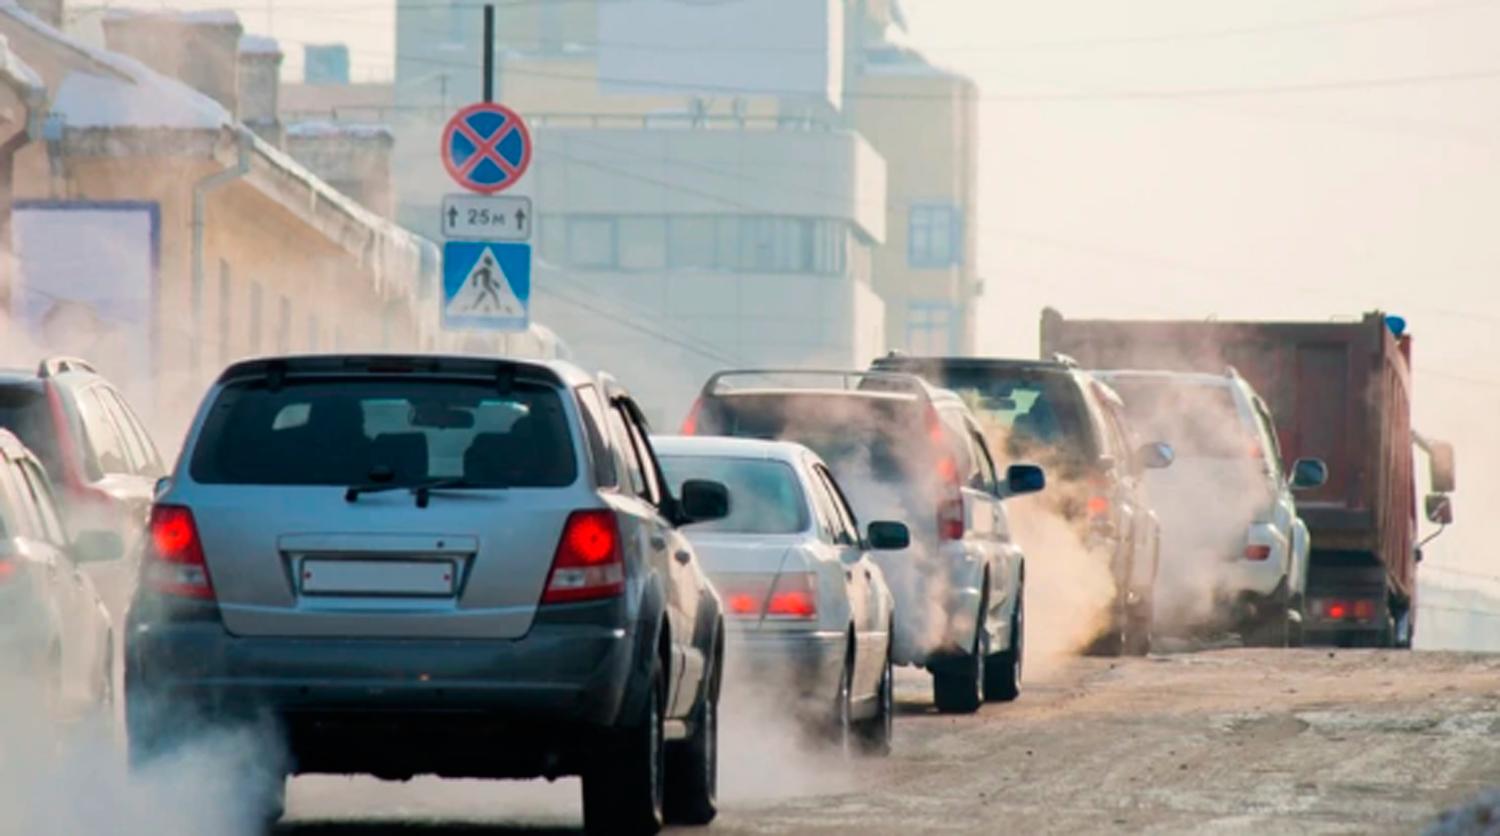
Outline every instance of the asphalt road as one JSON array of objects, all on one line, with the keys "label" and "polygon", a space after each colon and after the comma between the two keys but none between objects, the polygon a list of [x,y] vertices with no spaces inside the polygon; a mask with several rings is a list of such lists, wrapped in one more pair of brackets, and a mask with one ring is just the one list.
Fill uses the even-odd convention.
[{"label": "asphalt road", "polygon": [[[1225,649],[1124,660],[1084,659],[1067,662],[1011,705],[990,705],[974,717],[949,717],[931,712],[924,675],[902,674],[896,751],[888,761],[847,761],[801,748],[790,730],[776,720],[774,701],[725,705],[722,814],[708,832],[716,834],[845,833],[861,834],[1154,832],[1159,833],[1410,833],[1422,830],[1442,810],[1500,782],[1500,657],[1432,652]],[[577,782],[506,784],[418,780],[402,786],[361,779],[305,778],[292,782],[289,817],[276,832],[301,836],[363,836],[386,832],[454,836],[575,833],[580,821]]]}]

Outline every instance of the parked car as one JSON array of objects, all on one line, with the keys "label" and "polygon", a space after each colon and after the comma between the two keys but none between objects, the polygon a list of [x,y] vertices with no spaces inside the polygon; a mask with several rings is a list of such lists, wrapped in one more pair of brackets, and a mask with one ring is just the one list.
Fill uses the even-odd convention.
[{"label": "parked car", "polygon": [[14,687],[36,686],[47,708],[63,716],[107,709],[113,698],[113,637],[111,621],[90,577],[79,570],[83,561],[117,559],[124,545],[114,532],[87,532],[75,537],[67,533],[49,481],[39,460],[9,431],[0,430],[0,665]]},{"label": "parked car", "polygon": [[[35,371],[0,371],[0,428],[10,430],[38,457],[57,489],[67,528],[72,532],[114,530],[125,538],[127,555],[137,555],[157,480],[164,474],[162,459],[149,433],[116,387],[98,373],[88,362],[74,358],[54,357],[43,361]],[[94,572],[109,607],[117,617],[126,605],[137,567],[133,559]]]},{"label": "parked car", "polygon": [[726,484],[733,498],[728,517],[686,529],[725,605],[732,658],[739,658],[757,680],[788,688],[803,702],[796,709],[797,718],[826,733],[843,749],[855,744],[866,753],[889,754],[894,713],[893,650],[894,600],[879,566],[871,559],[873,550],[900,550],[909,546],[909,530],[900,522],[873,522],[865,533],[826,464],[810,450],[795,443],[723,438],[657,438],[653,442],[671,487],[697,478]]},{"label": "parked car", "polygon": [[1121,401],[1112,390],[1064,358],[1051,361],[956,357],[920,358],[894,354],[876,361],[874,369],[917,373],[936,385],[955,390],[971,404],[989,430],[1003,438],[1008,458],[1042,461],[1063,489],[1056,493],[1061,513],[1078,526],[1087,545],[1109,562],[1117,590],[1109,621],[1090,649],[1103,654],[1143,654],[1150,650],[1154,583],[1158,574],[1159,524],[1145,485],[1144,471],[1171,465],[1171,447],[1157,440],[1142,445],[1126,418]]},{"label": "parked car", "polygon": [[816,451],[828,465],[861,519],[902,521],[909,527],[910,543],[907,549],[879,552],[874,556],[894,594],[896,607],[895,664],[922,666],[932,673],[934,702],[942,712],[973,712],[986,700],[1014,700],[1020,693],[1024,631],[1024,553],[1011,538],[1003,497],[1040,490],[1046,479],[1038,467],[1017,464],[1002,478],[973,415],[954,393],[934,388],[913,375],[862,372],[770,371],[731,371],[718,373],[707,382],[684,426],[684,435],[719,435],[797,441]]},{"label": "parked car", "polygon": [[1270,410],[1248,382],[1232,369],[1226,374],[1120,371],[1095,373],[1123,398],[1126,412],[1135,428],[1171,444],[1177,457],[1171,469],[1148,474],[1148,485],[1162,520],[1163,571],[1158,579],[1158,616],[1162,602],[1175,602],[1180,612],[1176,621],[1190,627],[1233,627],[1249,644],[1275,646],[1301,644],[1310,541],[1307,527],[1298,515],[1292,491],[1319,487],[1327,480],[1327,467],[1318,459],[1302,459],[1284,473],[1277,434]]},{"label": "parked car", "polygon": [[[131,758],[138,764],[174,747],[193,716],[212,720],[268,714],[279,722],[295,773],[366,773],[397,780],[420,774],[484,779],[582,775],[585,826],[593,832],[653,833],[666,821],[701,825],[716,815],[717,715],[724,635],[720,603],[680,525],[724,517],[730,501],[723,485],[690,479],[676,496],[668,492],[638,406],[619,385],[565,363],[436,356],[325,356],[274,358],[236,363],[210,389],[151,518],[152,545],[128,619],[125,688]],[[268,813],[277,815],[285,781],[267,785]]]}]

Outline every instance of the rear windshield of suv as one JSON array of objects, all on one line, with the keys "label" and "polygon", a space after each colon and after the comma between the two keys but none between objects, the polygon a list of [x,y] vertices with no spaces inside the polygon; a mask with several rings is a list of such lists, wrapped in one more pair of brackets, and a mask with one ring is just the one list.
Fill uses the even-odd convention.
[{"label": "rear windshield of suv", "polygon": [[932,473],[935,455],[923,417],[926,403],[908,395],[844,395],[826,392],[798,393],[737,394],[717,397],[708,407],[712,420],[706,423],[707,431],[730,436],[795,441],[813,449],[826,462],[842,483],[867,480],[890,483],[907,481],[911,475]]},{"label": "rear windshield of suv", "polygon": [[11,431],[37,456],[53,479],[61,479],[59,454],[48,402],[44,392],[39,387],[27,386],[0,386],[0,428]]},{"label": "rear windshield of suv", "polygon": [[1091,422],[1078,385],[1070,373],[1035,370],[971,367],[949,367],[941,370],[938,384],[958,392],[990,432],[998,429],[1003,436],[1009,455],[1016,458],[1034,454],[1038,448],[1046,448],[1080,460],[1091,460],[1097,453]]},{"label": "rear windshield of suv", "polygon": [[675,496],[681,496],[681,486],[686,481],[696,479],[718,482],[727,486],[731,499],[730,514],[723,519],[695,524],[691,530],[743,534],[791,534],[805,531],[810,525],[805,499],[794,470],[785,462],[762,459],[709,457],[705,456],[662,456],[660,463]]},{"label": "rear windshield of suv", "polygon": [[519,380],[503,395],[494,385],[462,380],[377,379],[288,381],[274,390],[263,380],[230,385],[218,396],[196,444],[191,463],[192,479],[203,484],[309,485],[349,486],[371,484],[413,485],[438,480],[459,480],[473,487],[564,487],[576,481],[577,465],[568,419],[557,390]]},{"label": "rear windshield of suv", "polygon": [[1228,387],[1155,377],[1109,377],[1108,384],[1122,397],[1127,415],[1140,437],[1166,442],[1172,446],[1176,456],[1186,458],[1259,458],[1264,455]]}]

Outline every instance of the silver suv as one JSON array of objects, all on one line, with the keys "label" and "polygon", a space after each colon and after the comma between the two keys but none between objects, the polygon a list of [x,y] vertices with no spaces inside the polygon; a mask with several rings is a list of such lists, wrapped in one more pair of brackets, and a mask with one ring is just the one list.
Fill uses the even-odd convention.
[{"label": "silver suv", "polygon": [[[725,516],[728,492],[716,482],[688,481],[677,498],[668,493],[638,407],[615,383],[565,364],[454,357],[328,356],[248,361],[229,368],[211,389],[153,509],[140,587],[130,610],[126,656],[126,711],[132,759],[138,764],[176,746],[195,720],[215,725],[270,716],[286,746],[287,772],[497,778],[582,775],[585,819],[590,831],[654,832],[665,820],[702,825],[715,816],[717,706],[723,633],[720,603],[678,525]],[[267,814],[278,815],[285,782],[277,769],[266,786]]]},{"label": "silver suv", "polygon": [[860,519],[901,521],[910,530],[907,548],[874,554],[896,600],[896,622],[892,653],[896,664],[922,666],[932,672],[934,703],[940,711],[971,714],[986,700],[1009,701],[1019,697],[1023,656],[1025,555],[1011,535],[1003,498],[1042,490],[1046,478],[1039,467],[1016,464],[1001,472],[973,414],[953,392],[933,387],[911,374],[853,371],[745,370],[719,372],[708,381],[683,428],[683,435],[717,435],[797,441],[816,451],[827,464]]}]

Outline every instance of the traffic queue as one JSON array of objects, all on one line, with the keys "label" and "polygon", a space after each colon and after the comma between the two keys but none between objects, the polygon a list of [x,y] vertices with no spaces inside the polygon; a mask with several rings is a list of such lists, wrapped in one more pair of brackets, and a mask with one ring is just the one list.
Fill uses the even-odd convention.
[{"label": "traffic queue", "polygon": [[[744,680],[775,688],[809,740],[853,757],[887,755],[896,736],[895,667],[925,669],[937,711],[964,714],[1021,696],[1025,658],[1027,557],[1007,508],[1013,498],[1040,493],[1114,580],[1114,599],[1088,649],[1098,654],[1145,654],[1164,627],[1228,627],[1253,645],[1294,646],[1304,637],[1310,538],[1292,494],[1326,484],[1330,468],[1312,456],[1283,465],[1274,418],[1253,387],[1237,374],[1087,372],[1071,361],[892,356],[865,370],[725,370],[708,380],[676,435],[655,435],[641,407],[618,381],[565,362],[431,354],[262,357],[230,365],[207,392],[170,472],[121,396],[84,361],[57,359],[0,378],[0,571],[7,660],[53,699],[107,712],[121,680],[129,761],[146,766],[212,728],[265,722],[284,753],[249,790],[270,823],[282,816],[288,775],[318,773],[479,778],[581,777],[585,826],[592,832],[652,833],[666,824],[705,825],[716,816],[721,696]],[[1243,509],[1191,526],[1200,480],[1245,484]],[[1208,608],[1184,614],[1176,583],[1191,575],[1206,585]]]}]

